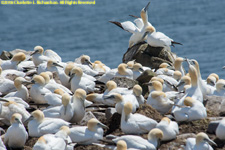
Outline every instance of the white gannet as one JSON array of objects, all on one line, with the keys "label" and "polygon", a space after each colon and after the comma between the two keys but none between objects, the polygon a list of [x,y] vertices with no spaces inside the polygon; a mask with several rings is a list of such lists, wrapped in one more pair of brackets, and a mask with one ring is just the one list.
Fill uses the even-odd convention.
[{"label": "white gannet", "polygon": [[57,53],[50,49],[46,49],[48,50],[45,50],[44,55],[57,62],[62,62],[62,59],[61,58]]},{"label": "white gannet", "polygon": [[213,86],[211,87],[215,87],[216,83],[219,79],[219,76],[217,74],[213,73],[209,75],[206,80],[207,84]]},{"label": "white gannet", "polygon": [[52,149],[63,150],[67,150],[67,142],[70,142],[66,140],[70,137],[68,136],[70,133],[70,129],[66,126],[62,126],[59,131],[55,134],[46,134],[40,137],[33,147],[33,150],[48,150]]},{"label": "white gannet", "polygon": [[219,124],[216,129],[216,137],[220,139],[221,140],[225,140],[225,118],[223,118],[219,123]]},{"label": "white gannet", "polygon": [[142,65],[139,63],[135,63],[133,66],[132,70],[133,72],[133,79],[136,80],[142,73],[143,72],[144,72]]},{"label": "white gannet", "polygon": [[71,120],[70,121],[70,122],[75,123],[76,123],[80,122],[83,118],[85,114],[85,107],[84,103],[86,96],[86,92],[82,89],[77,89],[74,94],[72,98],[73,103],[72,105],[73,111],[73,115]]},{"label": "white gannet", "polygon": [[202,103],[190,97],[186,97],[183,102],[185,106],[185,107],[180,108],[176,108],[173,112],[174,116],[176,121],[191,121],[196,120],[203,119],[207,117],[207,114],[206,109]]},{"label": "white gannet", "polygon": [[178,125],[175,121],[171,121],[169,118],[165,117],[163,117],[160,122],[156,125],[156,128],[160,129],[163,133],[163,138],[160,140],[164,141],[168,141],[176,138],[176,135],[179,134],[179,130]]},{"label": "white gannet", "polygon": [[185,59],[181,57],[177,57],[174,62],[174,65],[175,71],[180,71],[182,75],[182,78],[185,74],[185,71],[182,64],[185,60]]},{"label": "white gannet", "polygon": [[225,80],[221,79],[219,79],[216,84],[215,87],[216,85],[216,90],[214,91],[213,92],[211,95],[221,96],[225,96]]},{"label": "white gannet", "polygon": [[126,102],[123,109],[121,120],[121,122],[120,126],[122,131],[126,134],[142,134],[147,133],[151,130],[156,127],[157,123],[156,121],[143,115],[137,113],[135,114],[131,114],[133,107],[131,102]]},{"label": "white gannet", "polygon": [[11,97],[18,97],[26,101],[28,99],[29,95],[28,90],[23,84],[30,83],[28,84],[32,83],[26,80],[22,77],[17,77],[14,81],[14,85],[17,90],[16,92],[11,92],[4,96],[4,98]]},{"label": "white gannet", "polygon": [[124,140],[127,144],[127,148],[134,148],[144,150],[153,150],[157,149],[157,148],[159,145],[159,139],[160,141],[163,137],[163,132],[159,129],[155,128],[151,130],[148,134],[148,140],[141,138],[143,137],[132,135],[125,135],[112,139],[113,142],[116,143],[121,140]]},{"label": "white gannet", "polygon": [[24,72],[13,69],[6,69],[8,70],[3,70],[1,73],[1,77],[5,78],[7,75],[16,75],[18,77],[25,77],[26,76],[26,72],[25,74]]},{"label": "white gannet", "polygon": [[18,97],[3,97],[5,98],[0,98],[0,101],[3,101],[0,103],[3,103],[11,101],[15,102],[19,105],[25,108],[29,108],[29,104],[25,101],[22,99]]},{"label": "white gannet", "polygon": [[62,104],[61,106],[57,106],[44,109],[43,112],[46,117],[53,118],[60,118],[66,121],[70,121],[73,116],[74,112],[73,113],[73,108],[71,102],[71,97],[66,93],[62,95]]},{"label": "white gannet", "polygon": [[32,112],[30,118],[29,118],[25,121],[28,122],[28,128],[29,136],[34,137],[39,137],[45,134],[51,133],[52,134],[53,134],[59,131],[59,129],[63,126],[69,126],[70,123],[58,118],[49,118],[45,117],[43,112],[39,110],[36,110]]},{"label": "white gannet", "polygon": [[57,67],[63,68],[63,66],[57,63],[57,62],[50,59],[49,60],[38,65],[37,72],[39,74],[43,72],[49,71],[52,72],[58,72],[58,68]]},{"label": "white gannet", "polygon": [[93,69],[94,71],[101,72],[105,73],[111,70],[111,69],[100,61],[98,60],[96,60],[93,64],[92,62]]},{"label": "white gannet", "polygon": [[184,75],[176,86],[179,92],[184,91],[189,88],[191,87],[191,78],[189,76],[185,75],[185,77]]},{"label": "white gannet", "polygon": [[103,129],[101,128],[109,128],[103,124],[96,119],[94,118],[93,118],[88,121],[87,126],[79,126],[71,128],[70,129],[70,135],[69,135],[72,141],[78,144],[86,145],[94,143],[96,143],[100,142],[98,141],[103,139]]},{"label": "white gannet", "polygon": [[82,78],[83,73],[82,69],[77,67],[76,67],[72,69],[71,72],[71,76],[69,81],[71,84],[71,89],[73,92],[77,90],[76,89],[80,88],[85,90],[87,92],[93,92],[95,87],[95,82],[92,81],[87,78],[83,77]]},{"label": "white gannet", "polygon": [[182,77],[182,73],[179,71],[174,71],[174,73],[172,77],[177,81],[179,82]]},{"label": "white gannet", "polygon": [[165,47],[174,46],[174,44],[178,44],[181,45],[183,44],[174,41],[163,33],[161,32],[156,32],[155,28],[152,26],[147,26],[145,29],[145,34],[144,32],[143,38],[147,35],[148,35],[147,39],[147,43],[151,46],[156,47]]},{"label": "white gannet", "polygon": [[174,72],[175,71],[171,68],[173,67],[171,66],[167,63],[162,63],[159,65],[159,69],[155,72],[157,75],[162,75],[173,76]]},{"label": "white gannet", "polygon": [[9,125],[10,124],[10,120],[12,116],[14,113],[18,113],[22,115],[22,122],[23,122],[30,117],[30,114],[29,113],[24,107],[13,101],[10,101],[3,104],[0,104],[0,117],[4,118],[4,120],[2,120],[5,124]]},{"label": "white gannet", "polygon": [[131,148],[127,149],[127,145],[125,141],[124,140],[120,140],[116,143],[117,147],[113,149],[116,150],[137,150],[139,149]]},{"label": "white gannet", "polygon": [[47,62],[50,58],[44,55],[43,54],[44,51],[43,47],[39,46],[35,46],[34,48],[34,52],[32,53],[31,54],[33,62],[35,65],[36,66],[37,66],[42,63],[45,62]]},{"label": "white gannet", "polygon": [[145,38],[142,38],[144,33],[144,30],[143,30],[146,26],[150,26],[151,25],[148,21],[147,9],[148,9],[150,2],[141,10],[141,20],[140,18],[136,19],[135,20],[136,25],[135,26],[132,22],[128,21],[122,22],[122,23],[114,21],[109,21],[112,23],[118,26],[124,30],[129,32],[133,34],[132,35],[129,40],[129,48],[133,46],[133,45],[143,41],[147,38],[143,37]]},{"label": "white gannet", "polygon": [[20,52],[19,52],[13,56],[11,60],[6,60],[1,62],[1,66],[2,70],[13,69],[22,71],[22,68],[18,68],[18,64],[22,61],[24,61],[26,59],[26,55],[24,53]]},{"label": "white gannet", "polygon": [[213,150],[213,148],[208,144],[211,144],[217,146],[217,144],[213,141],[210,139],[209,139],[208,135],[202,132],[201,132],[197,134],[196,138],[188,138],[186,141],[186,145],[185,150]]},{"label": "white gannet", "polygon": [[23,148],[27,139],[28,139],[28,134],[22,122],[22,118],[21,114],[17,113],[15,113],[14,115],[13,113],[11,120],[10,119],[11,125],[12,126],[10,126],[5,134],[4,139],[4,144],[9,147],[12,148]]}]

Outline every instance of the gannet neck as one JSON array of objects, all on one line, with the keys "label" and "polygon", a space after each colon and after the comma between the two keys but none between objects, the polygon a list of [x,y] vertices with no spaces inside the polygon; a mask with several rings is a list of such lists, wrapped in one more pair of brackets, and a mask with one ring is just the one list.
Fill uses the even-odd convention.
[{"label": "gannet neck", "polygon": [[110,91],[114,89],[117,88],[117,84],[113,81],[112,82],[111,80],[107,82],[106,85],[106,86],[109,92]]},{"label": "gannet neck", "polygon": [[65,92],[61,89],[56,89],[55,88],[54,93],[62,96],[64,93]]},{"label": "gannet neck", "polygon": [[176,58],[176,59],[174,63],[174,66],[175,70],[180,70],[182,66],[182,61],[183,63],[184,59],[180,57]]},{"label": "gannet neck", "polygon": [[188,106],[193,107],[195,100],[190,97],[186,97],[184,100],[184,102],[183,102],[185,106]]},{"label": "gannet neck", "polygon": [[133,88],[133,91],[134,95],[138,97],[142,95],[142,90],[141,86],[137,85],[136,84]]},{"label": "gannet neck", "polygon": [[35,75],[33,78],[33,79],[35,82],[36,83],[42,86],[46,85],[45,84],[45,80],[42,76],[38,75]]},{"label": "gannet neck", "polygon": [[127,150],[127,145],[125,141],[121,140],[120,139],[117,143],[117,150]]},{"label": "gannet neck", "polygon": [[127,64],[123,64],[123,63],[119,65],[118,68],[118,73],[121,75],[128,75],[127,70]]},{"label": "gannet neck", "polygon": [[17,90],[21,90],[22,86],[22,81],[25,80],[21,77],[17,77],[14,81],[14,86],[15,86]]},{"label": "gannet neck", "polygon": [[196,87],[197,85],[198,87],[198,77],[197,72],[195,68],[196,67],[190,66],[189,67],[189,72],[191,79],[191,85]]},{"label": "gannet neck", "polygon": [[118,102],[122,102],[123,100],[123,98],[121,94],[115,93],[114,95],[116,103],[117,102],[118,104]]},{"label": "gannet neck", "polygon": [[68,66],[66,66],[64,71],[67,76],[69,76],[69,75],[71,71],[75,66],[73,62],[71,62],[66,65]]},{"label": "gannet neck", "polygon": [[151,142],[156,148],[158,145],[158,140],[163,138],[163,132],[159,129],[155,128],[151,130],[148,134],[148,141],[152,141]]},{"label": "gannet neck", "polygon": [[152,84],[155,90],[158,91],[162,91],[163,87],[161,83],[162,82],[157,81],[153,81]]},{"label": "gannet neck", "polygon": [[44,113],[43,112],[39,110],[35,110],[36,111],[32,112],[31,116],[32,115],[35,119],[36,120],[40,123],[44,120],[45,116],[44,118]]},{"label": "gannet neck", "polygon": [[26,59],[26,55],[24,53],[20,52],[16,54],[15,54],[12,59],[12,61],[19,62],[16,64],[20,63],[20,62],[25,60]]},{"label": "gannet neck", "polygon": [[62,103],[65,108],[70,102],[70,95],[66,93],[62,95]]},{"label": "gannet neck", "polygon": [[44,78],[45,82],[45,84],[48,84],[50,82],[50,78],[48,74],[46,72],[42,72],[41,74],[40,72],[40,76],[42,76]]}]

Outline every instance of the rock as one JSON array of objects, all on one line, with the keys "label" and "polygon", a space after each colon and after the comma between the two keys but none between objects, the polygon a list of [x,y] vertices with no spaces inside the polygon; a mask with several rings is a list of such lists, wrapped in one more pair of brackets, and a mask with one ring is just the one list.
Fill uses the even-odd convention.
[{"label": "rock", "polygon": [[133,88],[134,85],[138,84],[138,82],[134,80],[128,78],[122,77],[115,77],[110,80],[112,80],[117,83],[118,88],[119,87],[123,87],[128,88],[128,89]]},{"label": "rock", "polygon": [[111,118],[113,114],[117,112],[115,108],[107,108],[105,112],[105,116],[107,120],[108,122],[110,118]]},{"label": "rock", "polygon": [[207,98],[206,106],[205,106],[210,113],[213,113],[207,116],[219,116],[220,112],[221,114],[220,106],[223,100],[224,98],[225,100],[225,97],[217,96],[209,96],[205,97]]},{"label": "rock", "polygon": [[0,59],[4,60],[8,60],[12,58],[13,56],[14,55],[7,51],[2,51],[0,58]]},{"label": "rock", "polygon": [[150,67],[150,68],[154,69],[158,69],[160,64],[163,63],[167,63],[171,65],[172,65],[175,59],[174,58],[174,54],[169,50],[165,48],[161,47],[152,47],[146,43],[144,42],[145,43],[141,42],[143,43],[139,43],[128,49],[126,53],[124,54],[123,58],[123,62],[126,63],[129,61],[134,60],[139,63],[140,63],[144,66]]},{"label": "rock", "polygon": [[216,120],[218,121],[211,121],[208,126],[207,132],[211,134],[215,134],[216,129],[220,121],[221,120]]}]

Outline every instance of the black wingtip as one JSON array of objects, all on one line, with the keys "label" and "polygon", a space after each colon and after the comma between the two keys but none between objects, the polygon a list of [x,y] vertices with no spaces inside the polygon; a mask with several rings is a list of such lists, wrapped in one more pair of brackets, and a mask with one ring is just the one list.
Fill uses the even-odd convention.
[{"label": "black wingtip", "polygon": [[120,22],[114,21],[109,21],[109,22],[114,24],[123,29],[124,31],[124,29],[121,24]]},{"label": "black wingtip", "polygon": [[174,44],[183,45],[183,44],[178,42],[172,41],[172,44],[171,44],[174,48]]},{"label": "black wingtip", "polygon": [[133,15],[128,15],[134,18],[140,18],[140,17]]}]

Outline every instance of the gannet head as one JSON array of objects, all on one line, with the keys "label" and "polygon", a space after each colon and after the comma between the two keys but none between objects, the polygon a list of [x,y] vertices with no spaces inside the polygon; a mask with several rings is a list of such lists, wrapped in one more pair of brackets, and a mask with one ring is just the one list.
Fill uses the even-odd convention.
[{"label": "gannet head", "polygon": [[187,85],[191,85],[191,78],[188,76],[186,75],[182,77],[180,81],[176,87],[178,87],[184,84]]},{"label": "gannet head", "polygon": [[161,82],[162,86],[164,84],[164,80],[160,78],[156,77],[152,77],[150,81],[152,82],[153,81],[157,81]]},{"label": "gannet head", "polygon": [[41,85],[41,86],[45,85],[45,79],[43,77],[39,75],[35,75],[32,80],[36,83]]},{"label": "gannet head", "polygon": [[64,67],[58,64],[58,63],[53,60],[52,61],[51,59],[47,61],[47,67],[49,68],[55,66],[57,66],[62,68]]},{"label": "gannet head", "polygon": [[150,140],[154,139],[161,140],[163,137],[163,133],[160,129],[156,128],[152,129],[148,134],[148,140]]},{"label": "gannet head", "polygon": [[128,61],[127,64],[128,68],[133,69],[133,66],[135,61]]},{"label": "gannet head", "polygon": [[123,140],[119,140],[117,143],[117,150],[127,150],[127,145],[125,141]]},{"label": "gannet head", "polygon": [[96,97],[97,97],[96,93],[92,93],[90,94],[89,94],[86,96],[86,100],[93,102]]},{"label": "gannet head", "polygon": [[145,29],[145,34],[148,33],[152,33],[156,31],[154,27],[152,26],[147,26]]},{"label": "gannet head", "polygon": [[124,105],[124,106],[123,110],[126,116],[130,114],[132,112],[133,108],[133,106],[131,102],[126,102]]},{"label": "gannet head", "polygon": [[144,72],[142,65],[139,63],[135,63],[133,66],[133,71],[137,71]]},{"label": "gannet head", "polygon": [[46,72],[49,76],[50,79],[53,79],[53,73],[49,71],[46,71]]},{"label": "gannet head", "polygon": [[217,146],[217,144],[213,141],[210,139],[209,139],[208,135],[202,132],[201,132],[197,134],[196,137],[196,145],[198,145],[203,142],[208,142],[210,144]]},{"label": "gannet head", "polygon": [[110,91],[116,88],[117,88],[117,84],[113,81],[111,80],[106,83],[106,88],[107,86],[108,91]]},{"label": "gannet head", "polygon": [[215,85],[217,81],[215,80],[217,80],[214,76],[210,75],[212,76],[208,76],[206,80],[208,82],[206,83],[212,86],[216,86]]},{"label": "gannet head", "polygon": [[95,118],[93,118],[89,120],[87,124],[88,130],[93,131],[91,132],[96,132],[97,128],[102,127],[103,128],[107,128],[105,129],[109,128],[107,126],[103,124]]},{"label": "gannet head", "polygon": [[89,66],[91,68],[93,68],[92,64],[90,60],[90,57],[87,55],[82,55],[81,58],[81,64],[85,64]]},{"label": "gannet head", "polygon": [[37,53],[41,54],[42,55],[44,51],[43,47],[39,46],[35,46],[37,47],[34,47],[34,52],[30,54],[33,55]]},{"label": "gannet head", "polygon": [[82,89],[80,89],[80,88],[76,90],[74,94],[75,97],[83,101],[86,99],[86,91]]},{"label": "gannet head", "polygon": [[123,99],[122,95],[118,93],[114,93],[113,96],[115,99],[115,100],[117,103],[123,101]]},{"label": "gannet head", "polygon": [[49,74],[45,72],[41,72],[43,73],[40,73],[40,77],[41,75],[44,79],[45,80],[45,84],[48,84],[50,80]]},{"label": "gannet head", "polygon": [[189,66],[189,74],[191,78],[191,85],[193,86],[197,86],[197,85],[198,81],[197,83],[198,79],[198,75],[196,70],[194,66],[190,65]]},{"label": "gannet head", "polygon": [[44,137],[45,136],[41,136],[38,140],[37,142],[43,144],[47,144],[47,142]]},{"label": "gannet head", "polygon": [[166,94],[164,92],[160,91],[154,91],[151,93],[151,97],[154,99],[155,99],[162,96],[165,97],[166,97]]},{"label": "gannet head", "polygon": [[22,124],[22,115],[18,113],[14,113],[11,118],[10,122],[11,124],[15,123]]},{"label": "gannet head", "polygon": [[177,57],[175,60],[174,64],[175,70],[179,70],[181,66],[183,61],[184,61],[184,58],[180,57]]},{"label": "gannet head", "polygon": [[18,62],[16,63],[18,64],[26,59],[26,55],[24,53],[20,52],[16,54],[12,57],[12,61]]},{"label": "gannet head", "polygon": [[181,79],[182,75],[180,71],[174,71],[173,78],[178,81],[179,80]]},{"label": "gannet head", "polygon": [[79,67],[74,67],[71,71],[71,76],[75,75],[79,77],[82,77],[83,73],[83,70]]},{"label": "gannet head", "polygon": [[67,126],[62,126],[60,129],[60,131],[62,131],[68,135],[71,133],[70,128]]},{"label": "gannet head", "polygon": [[68,66],[66,66],[64,71],[67,76],[70,76],[70,73],[71,71],[75,66],[73,62],[71,62],[66,65]]},{"label": "gannet head", "polygon": [[195,68],[199,77],[200,74],[199,63],[198,64],[197,60],[193,59],[189,60],[188,60]]},{"label": "gannet head", "polygon": [[186,97],[183,102],[185,106],[189,106],[192,107],[195,101],[194,99],[190,97]]},{"label": "gannet head", "polygon": [[126,70],[128,66],[126,65],[128,64],[121,63],[118,67],[118,73],[121,75],[127,75],[127,74]]},{"label": "gannet head", "polygon": [[142,94],[142,87],[141,86],[137,84],[137,86],[136,84],[133,88],[133,91],[136,97],[137,96],[141,96]]},{"label": "gannet head", "polygon": [[13,101],[9,101],[3,104],[3,105],[7,107],[12,104],[15,105],[19,106],[21,105],[17,105],[19,104]]},{"label": "gannet head", "polygon": [[56,89],[55,88],[54,93],[62,96],[64,93],[65,92],[61,89]]},{"label": "gannet head", "polygon": [[225,80],[221,79],[220,78],[216,84],[216,88],[218,92],[219,91],[225,89]]},{"label": "gannet head", "polygon": [[70,98],[71,99],[70,95],[66,93],[65,92],[62,96],[62,103],[65,108],[70,102]]},{"label": "gannet head", "polygon": [[212,76],[216,78],[216,83],[219,79],[219,77],[216,73],[212,73],[208,76]]},{"label": "gannet head", "polygon": [[42,122],[44,119],[44,113],[43,112],[39,110],[36,110],[31,113],[31,117],[29,118],[33,119],[33,118],[39,122]]},{"label": "gannet head", "polygon": [[156,80],[152,80],[154,81],[150,81],[148,84],[151,88],[152,86],[154,90],[158,91],[162,91],[163,87],[160,81]]},{"label": "gannet head", "polygon": [[159,66],[159,68],[167,68],[171,66],[167,63],[161,63]]},{"label": "gannet head", "polygon": [[99,68],[103,70],[105,72],[106,71],[104,67],[105,65],[100,61],[97,60],[93,63],[92,64],[93,69],[98,69]]},{"label": "gannet head", "polygon": [[150,2],[148,2],[148,4],[142,9],[140,14],[143,21],[143,22],[146,21],[147,21],[147,13],[146,13],[150,4]]},{"label": "gannet head", "polygon": [[169,124],[167,125],[169,125],[171,121],[168,117],[164,117],[160,120],[165,122]]},{"label": "gannet head", "polygon": [[28,81],[21,77],[17,77],[14,81],[14,86],[18,89],[19,89],[23,86],[21,85],[27,83],[32,83]]}]

